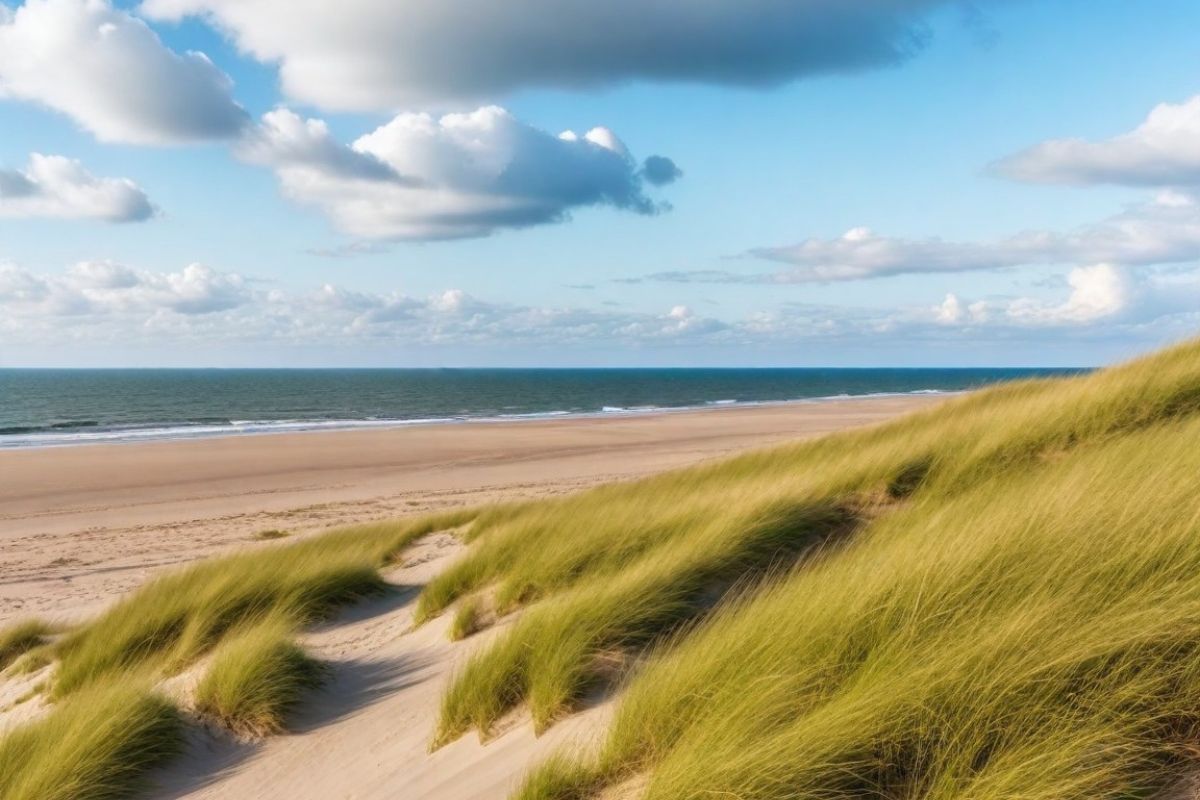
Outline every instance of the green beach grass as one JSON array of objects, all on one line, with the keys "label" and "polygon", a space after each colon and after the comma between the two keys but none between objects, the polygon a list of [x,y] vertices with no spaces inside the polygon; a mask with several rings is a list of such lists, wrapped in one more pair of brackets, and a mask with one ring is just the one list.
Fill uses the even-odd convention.
[{"label": "green beach grass", "polygon": [[248,625],[236,635],[225,640],[217,650],[195,694],[195,705],[198,712],[243,737],[257,738],[283,732],[286,715],[300,700],[304,693],[321,684],[322,667],[293,642],[294,630],[288,620],[275,616]]},{"label": "green beach grass", "polygon": [[145,684],[129,676],[88,688],[68,703],[57,704],[46,716],[16,729],[0,740],[0,796],[7,800],[124,800],[141,788],[148,770],[165,762],[183,748],[183,724],[176,709],[166,700],[151,693]]},{"label": "green beach grass", "polygon": [[[424,533],[456,527],[471,547],[421,593],[417,622],[454,610],[451,638],[465,637],[510,614],[518,615],[451,678],[432,740],[439,747],[473,729],[486,737],[505,714],[526,711],[539,732],[600,697],[616,694],[617,715],[597,752],[558,754],[533,771],[517,794],[519,800],[580,800],[632,785],[649,800],[711,797],[922,800],[1147,800],[1196,768],[1200,743],[1200,343],[1188,343],[1138,361],[1079,377],[1017,382],[973,393],[892,422],[554,499],[335,532],[211,560],[157,579],[102,615],[48,644],[34,638],[54,656],[50,714],[0,740],[3,797],[108,797],[136,785],[144,765],[170,754],[175,711],[149,692],[154,682],[212,654],[196,696],[200,712],[247,736],[277,732],[318,674],[294,642],[294,631],[360,598],[386,590],[379,570]],[[80,720],[118,697],[145,722],[92,744]],[[54,758],[55,739],[78,729],[73,761]],[[142,754],[123,772],[109,768],[116,752]]]},{"label": "green beach grass", "polygon": [[478,511],[470,510],[405,521],[353,527],[274,547],[249,550],[199,563],[153,580],[90,622],[76,627],[51,644],[38,646],[47,629],[39,625],[6,630],[3,638],[54,665],[46,694],[53,703],[49,714],[0,738],[0,797],[17,799],[122,798],[133,796],[147,770],[178,750],[183,725],[176,707],[150,690],[156,682],[176,674],[211,652],[213,659],[197,690],[198,712],[242,735],[264,735],[281,730],[286,712],[319,677],[314,665],[292,642],[292,632],[358,600],[388,590],[379,571],[413,541],[433,531],[456,528],[470,521]]},{"label": "green beach grass", "polygon": [[46,643],[54,631],[51,626],[39,620],[29,619],[12,624],[0,630],[0,673],[31,651]]}]

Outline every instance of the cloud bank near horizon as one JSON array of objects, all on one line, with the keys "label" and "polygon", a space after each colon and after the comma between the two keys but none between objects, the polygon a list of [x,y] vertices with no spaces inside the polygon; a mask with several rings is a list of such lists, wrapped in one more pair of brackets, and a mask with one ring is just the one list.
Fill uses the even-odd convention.
[{"label": "cloud bank near horizon", "polygon": [[955,341],[963,335],[1027,339],[1045,336],[1104,339],[1119,335],[1174,337],[1200,323],[1200,271],[1150,271],[1109,265],[1076,268],[1065,275],[1065,295],[1051,300],[1022,297],[969,298],[952,291],[938,304],[888,308],[835,307],[795,303],[729,320],[707,316],[681,303],[657,313],[616,307],[602,309],[486,301],[456,287],[424,298],[397,292],[360,292],[328,283],[307,292],[274,288],[242,275],[194,263],[176,272],[154,272],[106,261],[82,262],[57,275],[43,276],[14,264],[0,264],[0,341],[6,344],[104,342],[126,346],[153,336],[156,342],[356,346],[371,343],[423,346],[469,345],[504,349],[518,344],[568,348],[589,345],[696,347],[800,347],[820,342],[889,341]]},{"label": "cloud bank near horizon", "polygon": [[937,237],[914,239],[881,235],[866,227],[856,227],[833,239],[813,237],[791,245],[753,248],[741,255],[788,265],[788,269],[771,272],[745,272],[721,269],[659,271],[631,280],[706,284],[784,285],[857,281],[916,274],[992,271],[1024,266],[1113,264],[1129,266],[1175,265],[1200,260],[1200,200],[1193,194],[1173,190],[1160,192],[1152,201],[1134,204],[1114,216],[1070,231],[1034,230],[1021,232],[999,240],[975,242],[947,240]]}]

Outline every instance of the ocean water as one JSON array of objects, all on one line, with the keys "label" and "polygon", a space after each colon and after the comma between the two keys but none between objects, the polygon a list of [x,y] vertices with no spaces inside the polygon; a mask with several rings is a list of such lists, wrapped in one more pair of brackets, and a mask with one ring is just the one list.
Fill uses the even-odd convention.
[{"label": "ocean water", "polygon": [[999,369],[407,369],[225,370],[221,369],[57,370],[0,369],[0,448],[31,447],[360,427],[458,423],[473,420],[509,420],[575,415],[624,414],[723,405],[819,401],[842,397],[960,391],[1018,378],[1065,374],[1073,370]]}]

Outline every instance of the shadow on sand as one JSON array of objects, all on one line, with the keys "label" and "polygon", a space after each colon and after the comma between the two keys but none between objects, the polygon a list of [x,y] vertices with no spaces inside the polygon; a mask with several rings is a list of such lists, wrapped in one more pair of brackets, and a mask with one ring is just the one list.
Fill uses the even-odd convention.
[{"label": "shadow on sand", "polygon": [[[426,678],[424,674],[432,659],[406,654],[399,657],[373,657],[326,662],[328,672],[322,687],[305,699],[289,720],[289,733],[260,742],[239,741],[224,730],[202,723],[188,724],[183,753],[149,777],[152,797],[167,800],[183,797],[217,783],[235,773],[244,764],[269,747],[274,739],[285,739],[290,735],[306,734],[350,717],[383,697],[421,683]],[[397,612],[413,602],[423,586],[396,586],[384,596],[349,607],[336,617],[310,631],[315,635],[343,626],[361,623]]]}]

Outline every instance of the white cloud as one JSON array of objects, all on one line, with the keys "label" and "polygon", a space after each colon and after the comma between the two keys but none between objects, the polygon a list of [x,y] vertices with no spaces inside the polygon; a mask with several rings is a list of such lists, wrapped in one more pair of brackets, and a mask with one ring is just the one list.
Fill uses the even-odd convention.
[{"label": "white cloud", "polygon": [[122,178],[98,178],[86,170],[79,161],[60,156],[31,154],[28,166],[22,170],[8,170],[0,168],[0,218],[50,217],[55,218],[88,218],[116,222],[142,221],[152,217],[154,210],[146,195],[133,181]]},{"label": "white cloud", "polygon": [[1124,313],[1133,306],[1140,291],[1127,271],[1110,264],[1101,264],[1092,266],[1074,268],[1066,278],[1071,291],[1066,301],[1060,304],[1048,304],[1027,300],[1022,300],[1009,305],[1008,312],[1010,317],[1036,323],[1084,323],[1115,316]]},{"label": "white cloud", "polygon": [[257,288],[244,277],[195,264],[173,273],[148,272],[109,262],[84,262],[59,275],[40,275],[11,264],[0,264],[0,343],[119,342],[203,340],[246,343],[281,342],[324,345],[386,340],[415,344],[480,343],[506,348],[519,344],[563,345],[576,343],[703,341],[734,330],[727,325],[679,306],[659,314],[574,308],[536,307],[483,301],[455,287],[422,299],[397,292],[359,292],[327,284],[312,292]]},{"label": "white cloud", "polygon": [[1104,183],[1140,186],[1175,186],[1200,184],[1200,94],[1180,104],[1163,103],[1154,108],[1143,122],[1131,132],[1100,142],[1091,142],[1080,139],[1062,139],[1046,141],[998,162],[993,167],[998,173],[1020,180],[1041,183],[1061,183],[1082,185]]},{"label": "white cloud", "polygon": [[246,121],[245,112],[231,99],[231,81],[201,53],[189,52],[181,56],[165,47],[156,34],[141,20],[111,6],[108,0],[28,0],[12,12],[0,5],[0,97],[35,102],[68,115],[103,141],[143,144],[169,144],[228,138],[237,134]]},{"label": "white cloud", "polygon": [[1116,325],[1142,325],[1177,315],[1187,315],[1200,322],[1200,273],[1190,271],[1174,274],[1128,268],[1110,264],[1097,264],[1073,268],[1066,276],[1068,295],[1059,301],[1024,297],[996,300],[980,300],[966,305],[955,293],[948,294],[942,304],[932,309],[932,316],[940,324],[951,326],[979,326],[987,323],[996,328],[1110,329]]},{"label": "white cloud", "polygon": [[989,270],[1030,265],[1113,263],[1127,265],[1149,265],[1181,263],[1200,259],[1200,206],[1192,196],[1178,192],[1164,192],[1152,202],[1138,204],[1102,221],[1067,232],[1027,231],[992,242],[956,242],[938,238],[916,239],[882,236],[860,226],[832,239],[811,238],[793,245],[753,249],[747,255],[791,265],[789,270],[767,273],[745,273],[723,270],[674,271],[650,274],[644,280],[684,283],[794,284],[829,281],[848,281],[907,274]]},{"label": "white cloud", "polygon": [[[303,119],[285,108],[268,113],[237,147],[243,159],[273,167],[288,198],[321,209],[340,231],[365,239],[422,240],[486,236],[501,228],[518,228],[561,221],[575,208],[602,205],[649,215],[663,208],[644,195],[644,180],[638,166],[616,135],[604,128],[594,128],[582,136],[568,130],[557,137],[523,123],[501,108],[489,105],[467,114],[450,114],[437,118],[426,114],[404,113],[347,146],[336,141],[322,120]],[[660,156],[652,168],[658,179],[679,171],[670,160]]]},{"label": "white cloud", "polygon": [[236,308],[248,302],[250,294],[244,280],[236,274],[220,272],[200,264],[192,264],[175,273],[160,273],[136,270],[109,261],[79,262],[63,275],[41,276],[12,264],[0,263],[0,314],[16,326],[40,322],[49,332],[61,324],[54,319],[61,317],[79,317],[87,320],[114,318],[144,322],[148,315],[166,312],[187,316],[211,314]]},{"label": "white cloud", "polygon": [[676,0],[512,0],[489,3],[460,0],[429,2],[385,0],[343,0],[334,8],[320,0],[143,0],[141,12],[153,18],[174,21],[193,14],[205,17],[257,60],[278,65],[284,90],[292,99],[334,110],[389,110],[434,102],[489,99],[520,88],[608,86],[638,80],[759,86],[776,84],[807,75],[854,71],[898,63],[919,50],[928,37],[921,18],[948,0],[878,0],[856,4],[841,0],[715,0],[683,6]]}]

